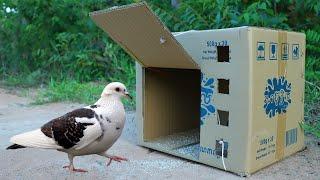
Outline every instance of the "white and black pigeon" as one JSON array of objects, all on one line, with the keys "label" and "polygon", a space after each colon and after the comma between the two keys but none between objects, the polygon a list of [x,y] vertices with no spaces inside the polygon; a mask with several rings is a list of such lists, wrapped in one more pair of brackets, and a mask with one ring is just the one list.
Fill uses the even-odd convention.
[{"label": "white and black pigeon", "polygon": [[36,130],[13,136],[10,140],[13,144],[6,149],[15,149],[29,147],[35,148],[54,149],[67,153],[70,163],[68,166],[64,166],[64,168],[69,168],[70,171],[81,172],[87,172],[86,170],[80,169],[76,169],[73,164],[73,157],[78,156],[96,154],[110,159],[107,164],[109,166],[112,160],[119,162],[123,161],[127,161],[127,159],[122,157],[109,155],[106,152],[115,142],[120,136],[125,124],[125,110],[121,100],[122,97],[128,97],[132,99],[124,84],[117,82],[112,82],[105,87],[101,95],[101,98],[93,105],[74,110],[62,116],[52,120],[45,124],[40,128]]}]

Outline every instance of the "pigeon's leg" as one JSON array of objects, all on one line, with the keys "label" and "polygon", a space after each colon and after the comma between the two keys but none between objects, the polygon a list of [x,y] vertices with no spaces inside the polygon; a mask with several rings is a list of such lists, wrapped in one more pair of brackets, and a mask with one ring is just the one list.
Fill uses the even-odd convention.
[{"label": "pigeon's leg", "polygon": [[78,169],[74,168],[73,161],[74,156],[70,154],[68,154],[68,157],[70,164],[66,166],[63,166],[63,168],[68,168],[70,171],[75,172],[88,172],[86,170],[82,169]]},{"label": "pigeon's leg", "polygon": [[109,158],[109,160],[107,164],[107,166],[109,166],[113,160],[118,162],[127,161],[129,160],[126,158],[121,157],[119,156],[115,156],[109,155],[105,152],[101,153],[98,155]]}]

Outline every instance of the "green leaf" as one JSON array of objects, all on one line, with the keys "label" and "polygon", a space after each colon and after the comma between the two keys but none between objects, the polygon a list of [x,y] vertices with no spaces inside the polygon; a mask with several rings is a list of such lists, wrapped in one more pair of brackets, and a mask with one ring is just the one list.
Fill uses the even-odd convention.
[{"label": "green leaf", "polygon": [[259,5],[259,9],[263,10],[267,10],[267,6],[265,2],[263,2]]},{"label": "green leaf", "polygon": [[243,15],[245,22],[245,23],[249,24],[249,20],[250,18],[248,13],[247,13],[243,14]]}]

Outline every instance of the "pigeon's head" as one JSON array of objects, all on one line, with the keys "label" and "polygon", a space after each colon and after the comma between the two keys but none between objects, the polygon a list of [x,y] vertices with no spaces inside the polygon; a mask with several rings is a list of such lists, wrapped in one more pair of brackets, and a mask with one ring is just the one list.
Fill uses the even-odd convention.
[{"label": "pigeon's head", "polygon": [[132,95],[131,97],[129,93],[127,90],[127,89],[124,84],[123,84],[119,82],[111,82],[113,83],[109,83],[104,89],[101,95],[102,97],[106,96],[111,95],[117,96],[121,98],[122,97],[126,97],[132,99]]}]

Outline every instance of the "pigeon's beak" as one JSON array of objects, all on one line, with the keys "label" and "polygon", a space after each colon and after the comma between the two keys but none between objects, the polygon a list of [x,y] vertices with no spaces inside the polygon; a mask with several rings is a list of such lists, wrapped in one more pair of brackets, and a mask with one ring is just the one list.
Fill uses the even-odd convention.
[{"label": "pigeon's beak", "polygon": [[133,99],[131,95],[127,92],[125,92],[125,96],[129,99],[132,100]]}]

